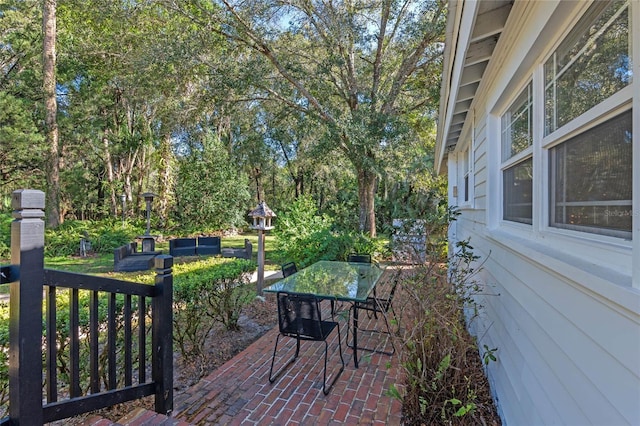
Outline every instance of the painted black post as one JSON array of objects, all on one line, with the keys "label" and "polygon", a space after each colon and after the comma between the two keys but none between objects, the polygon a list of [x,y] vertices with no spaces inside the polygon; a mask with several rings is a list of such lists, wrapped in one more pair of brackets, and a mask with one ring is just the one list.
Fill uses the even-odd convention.
[{"label": "painted black post", "polygon": [[44,274],[44,220],[45,195],[43,191],[22,189],[13,192],[12,197],[13,221],[11,225],[11,263],[19,268],[19,280],[10,284],[10,321],[9,332],[10,340],[9,363],[10,416],[13,423],[23,425],[43,425],[42,348],[42,301]]},{"label": "painted black post", "polygon": [[157,255],[155,259],[156,276],[155,283],[158,294],[152,301],[152,379],[157,385],[155,399],[155,411],[162,414],[169,414],[173,409],[173,341],[172,337],[173,329],[173,278],[172,273],[173,257],[168,255]]}]

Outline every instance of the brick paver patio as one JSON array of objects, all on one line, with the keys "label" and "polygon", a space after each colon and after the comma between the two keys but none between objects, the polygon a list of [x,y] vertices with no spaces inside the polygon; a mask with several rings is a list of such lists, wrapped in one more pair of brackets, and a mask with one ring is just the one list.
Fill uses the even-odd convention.
[{"label": "brick paver patio", "polygon": [[[221,367],[175,398],[172,417],[196,425],[327,425],[334,424],[399,425],[401,421],[401,403],[386,394],[392,384],[402,388],[403,381],[398,363],[398,354],[391,356],[367,352],[359,352],[360,362],[359,369],[354,367],[352,350],[346,346],[346,312],[337,315],[341,330],[343,352],[346,368],[327,397],[322,392],[324,346],[322,342],[302,342],[299,357],[272,385],[268,380],[269,369],[275,341],[278,331],[277,326]],[[329,342],[328,375],[337,372],[340,364],[337,335],[334,330]],[[362,333],[358,336],[362,346],[380,345],[390,348],[384,334]],[[295,352],[295,339],[282,338],[277,351],[281,362],[288,360]],[[363,327],[375,320],[363,313]],[[383,327],[383,321],[378,319],[377,327]]]}]

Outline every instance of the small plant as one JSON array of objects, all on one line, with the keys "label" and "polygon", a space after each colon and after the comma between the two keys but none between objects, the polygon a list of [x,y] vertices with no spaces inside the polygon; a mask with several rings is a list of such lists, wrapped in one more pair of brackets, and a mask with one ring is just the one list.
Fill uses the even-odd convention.
[{"label": "small plant", "polygon": [[134,240],[137,235],[141,235],[143,229],[139,227],[135,227],[129,224],[123,227],[121,222],[112,220],[92,221],[87,220],[81,221],[71,220],[67,220],[57,228],[53,229],[47,229],[45,233],[45,257],[73,256],[78,254],[80,249],[80,240],[85,239],[89,241],[93,252],[100,253],[112,253],[113,249]]},{"label": "small plant", "polygon": [[488,365],[492,360],[494,362],[498,360],[497,359],[495,355],[494,355],[498,348],[492,348],[490,349],[487,344],[483,345],[484,349],[483,359],[484,365]]},{"label": "small plant", "polygon": [[[469,333],[466,326],[482,308],[475,303],[475,296],[485,288],[474,279],[483,264],[468,241],[460,241],[448,254],[447,262],[443,262],[441,251],[433,251],[430,259],[415,266],[413,272],[405,274],[401,282],[402,306],[394,306],[404,321],[404,333],[398,337],[403,348],[401,364],[405,371],[406,380],[404,393],[401,397],[403,404],[403,420],[406,424],[453,425],[481,424],[493,406],[482,364],[483,360],[494,360],[496,348],[492,349],[486,348],[481,359],[476,341]],[[439,222],[434,221],[435,234],[445,239],[446,233],[436,227]],[[456,211],[451,209],[442,214],[450,220],[456,217]],[[435,237],[426,239],[435,247],[440,247]],[[389,394],[398,397],[399,393],[396,389]],[[489,416],[495,418],[494,412]]]}]

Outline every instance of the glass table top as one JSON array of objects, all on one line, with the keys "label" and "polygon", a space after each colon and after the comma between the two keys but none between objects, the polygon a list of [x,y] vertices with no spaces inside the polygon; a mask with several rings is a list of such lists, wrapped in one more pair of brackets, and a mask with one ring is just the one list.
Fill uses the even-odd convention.
[{"label": "glass table top", "polygon": [[264,289],[265,292],[277,292],[281,291],[291,293],[313,294],[321,298],[334,299],[348,301],[365,301],[381,276],[383,271],[377,264],[330,261],[319,261],[279,281]]}]

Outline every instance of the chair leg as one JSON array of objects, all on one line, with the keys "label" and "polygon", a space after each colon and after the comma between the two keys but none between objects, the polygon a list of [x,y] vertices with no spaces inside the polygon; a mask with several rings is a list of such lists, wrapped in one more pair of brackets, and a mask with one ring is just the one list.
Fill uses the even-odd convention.
[{"label": "chair leg", "polygon": [[279,339],[282,335],[278,334],[275,345],[271,365],[269,375],[269,382],[272,383],[278,378],[280,374],[290,366],[296,359],[298,357],[300,345],[300,340],[296,338],[296,352],[294,356],[287,362],[274,374],[272,374],[275,361],[275,357],[277,349]]},{"label": "chair leg", "polygon": [[[386,313],[382,312],[381,313],[385,323],[386,331],[380,331],[373,329],[364,329],[358,328],[359,331],[372,332],[384,334],[388,334],[391,341],[392,351],[385,351],[372,348],[358,346],[358,350],[364,350],[369,352],[373,352],[391,356],[391,355],[395,354],[396,350],[395,345],[391,336],[392,335],[390,326],[388,322]],[[347,345],[349,348],[353,348],[353,344],[349,342],[349,331],[351,320],[351,309],[357,309],[354,304],[350,309],[349,314],[349,319],[347,325]],[[366,311],[370,313],[370,309]]]},{"label": "chair leg", "polygon": [[326,378],[327,368],[328,348],[328,344],[326,340],[324,341],[325,345],[324,369],[323,376],[323,392],[326,396],[328,394],[335,383],[344,370],[345,366],[344,357],[343,359],[341,344],[341,335],[339,327],[336,327],[338,331],[338,337],[339,351],[341,362],[341,367],[339,371],[335,375],[328,387],[327,386]]}]

